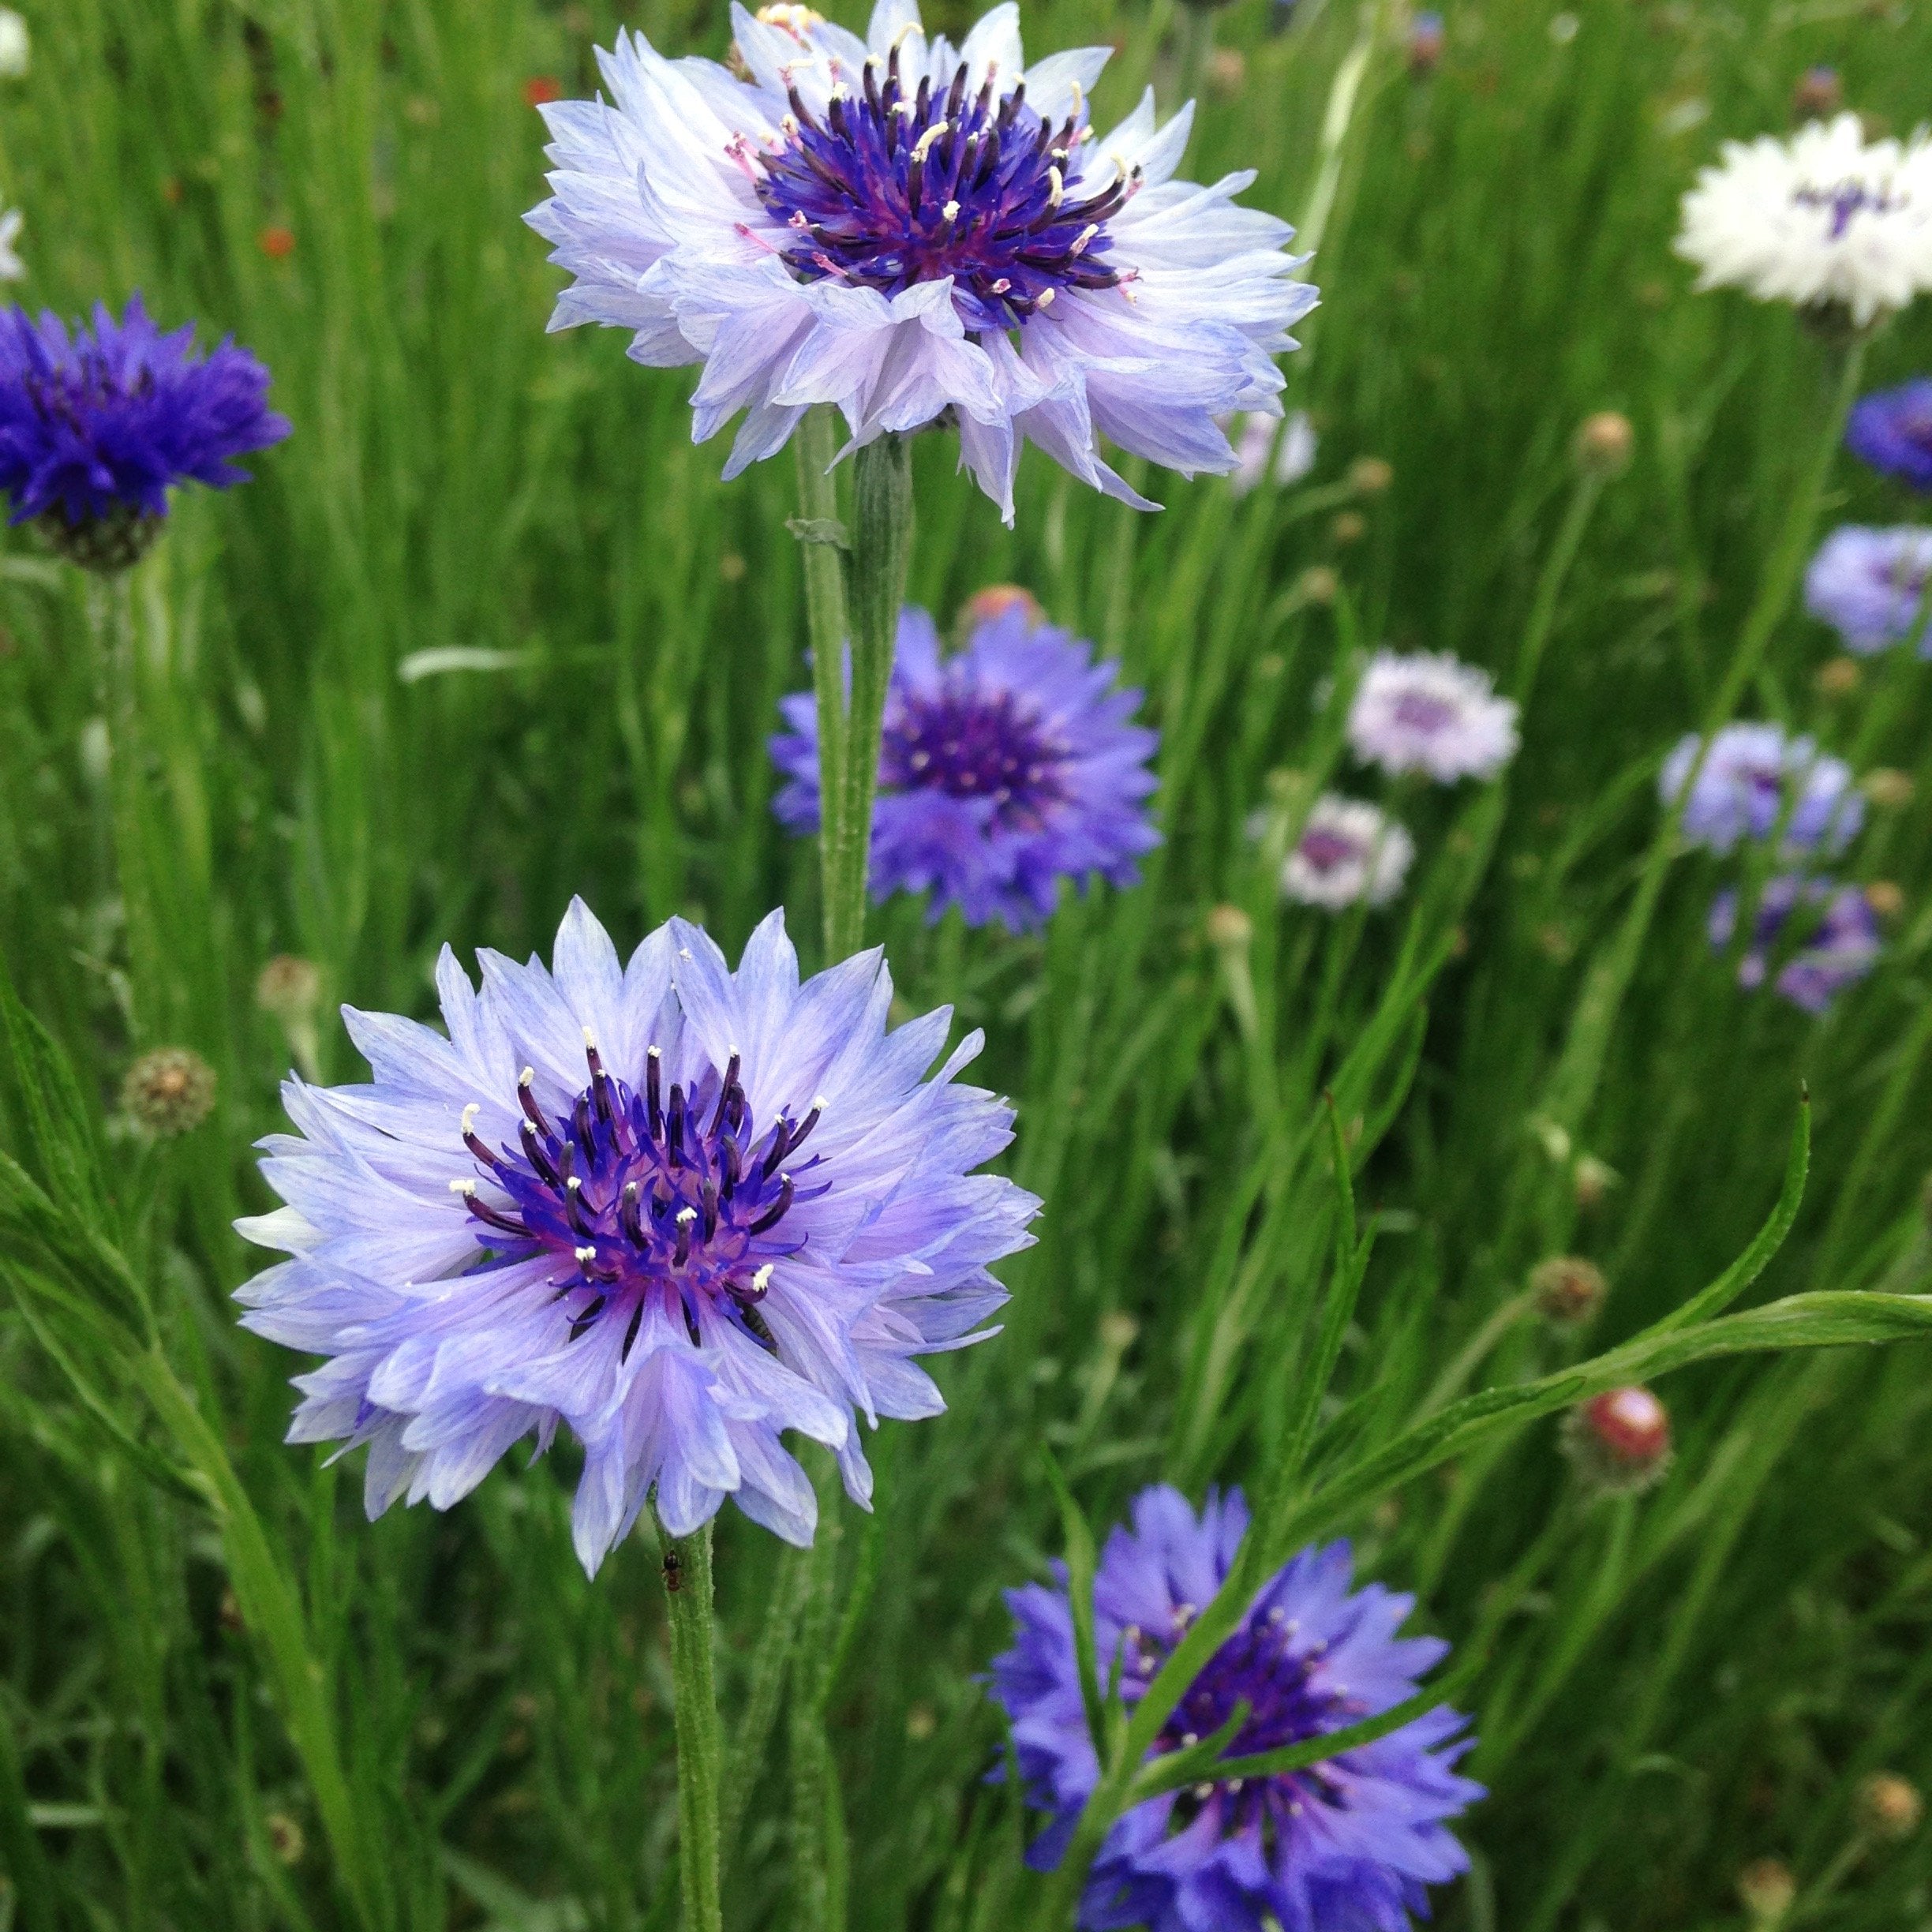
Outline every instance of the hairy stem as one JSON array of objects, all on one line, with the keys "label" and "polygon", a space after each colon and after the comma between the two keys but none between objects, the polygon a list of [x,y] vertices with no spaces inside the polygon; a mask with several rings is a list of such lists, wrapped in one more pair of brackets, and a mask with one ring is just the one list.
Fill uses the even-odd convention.
[{"label": "hairy stem", "polygon": [[724,1757],[713,1676],[712,1525],[708,1522],[688,1537],[672,1537],[659,1520],[657,1526],[663,1557],[672,1649],[677,1752],[679,1848],[683,1932],[721,1932],[720,1863],[720,1809]]}]

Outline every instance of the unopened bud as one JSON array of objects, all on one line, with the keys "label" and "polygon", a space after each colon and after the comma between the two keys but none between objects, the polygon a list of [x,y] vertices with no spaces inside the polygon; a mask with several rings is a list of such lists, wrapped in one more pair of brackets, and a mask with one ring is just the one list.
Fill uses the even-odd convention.
[{"label": "unopened bud", "polygon": [[1796,1883],[1789,1869],[1777,1859],[1765,1858],[1753,1861],[1739,1872],[1736,1883],[1738,1896],[1757,1932],[1768,1932],[1782,1921],[1794,1904],[1796,1894]]},{"label": "unopened bud", "polygon": [[1871,1839],[1897,1843],[1911,1837],[1919,1827],[1924,1810],[1921,1793],[1911,1782],[1893,1773],[1877,1773],[1865,1778],[1858,1788],[1855,1810],[1859,1828]]},{"label": "unopened bud", "polygon": [[1358,512],[1346,511],[1336,515],[1330,526],[1331,539],[1336,545],[1345,547],[1357,543],[1366,534],[1367,522]]},{"label": "unopened bud", "polygon": [[1572,1176],[1573,1194],[1579,1208],[1589,1212],[1600,1206],[1611,1189],[1617,1184],[1619,1178],[1613,1168],[1593,1155],[1586,1155],[1578,1159]]},{"label": "unopened bud", "polygon": [[1586,474],[1606,481],[1619,476],[1629,466],[1634,448],[1634,432],[1629,418],[1618,411],[1599,411],[1586,417],[1578,427],[1573,442],[1573,456],[1579,469]]},{"label": "unopened bud", "polygon": [[1101,1318],[1098,1326],[1098,1334],[1104,1350],[1117,1357],[1124,1354],[1138,1336],[1139,1324],[1136,1318],[1127,1311],[1115,1309],[1109,1312]]},{"label": "unopened bud", "polygon": [[1807,69],[1794,88],[1792,106],[1794,120],[1827,119],[1836,114],[1843,106],[1844,92],[1841,80],[1835,68],[1819,63]]},{"label": "unopened bud", "polygon": [[1904,908],[1905,895],[1900,886],[1892,881],[1881,880],[1868,883],[1863,889],[1865,897],[1872,910],[1881,918],[1895,918]]},{"label": "unopened bud", "polygon": [[1814,683],[1818,693],[1829,698],[1847,695],[1855,691],[1862,680],[1862,668],[1855,659],[1842,656],[1829,660],[1815,672]]},{"label": "unopened bud", "polygon": [[1882,808],[1899,809],[1911,803],[1915,789],[1913,778],[1906,772],[1893,768],[1877,768],[1867,773],[1862,782],[1863,790],[1873,803]]},{"label": "unopened bud", "polygon": [[171,1138],[185,1134],[202,1124],[214,1109],[216,1076],[204,1060],[190,1049],[172,1047],[156,1050],[140,1056],[130,1066],[122,1084],[122,1107],[144,1130],[157,1138]]},{"label": "unopened bud", "polygon": [[1298,582],[1298,593],[1301,601],[1321,606],[1333,604],[1339,593],[1339,583],[1336,572],[1327,566],[1315,565],[1304,571]]},{"label": "unopened bud", "polygon": [[278,1811],[268,1813],[262,1821],[276,1859],[285,1866],[292,1866],[300,1864],[305,1850],[305,1836],[299,1822],[286,1813]]},{"label": "unopened bud", "polygon": [[1246,60],[1238,49],[1222,48],[1215,50],[1209,62],[1207,74],[1208,84],[1215,94],[1227,97],[1237,96],[1243,91],[1246,79]]},{"label": "unopened bud", "polygon": [[1356,459],[1350,465],[1347,472],[1347,481],[1350,487],[1360,495],[1376,495],[1387,490],[1393,481],[1394,469],[1387,461],[1378,457],[1365,455]]},{"label": "unopened bud", "polygon": [[1238,906],[1226,904],[1213,907],[1208,915],[1206,924],[1207,934],[1211,944],[1223,950],[1245,950],[1252,940],[1252,923],[1248,914]]},{"label": "unopened bud", "polygon": [[288,1025],[313,1018],[320,997],[320,975],[313,962],[292,954],[280,954],[271,958],[262,968],[256,983],[256,1002],[260,1009]]},{"label": "unopened bud", "polygon": [[1593,1318],[1604,1298],[1608,1286],[1601,1271],[1586,1259],[1563,1255],[1544,1260],[1531,1272],[1530,1286],[1538,1312],[1551,1322],[1563,1326],[1579,1326]]},{"label": "unopened bud", "polygon": [[1649,1389],[1634,1384],[1599,1394],[1571,1410],[1564,1424],[1563,1447],[1585,1487],[1597,1495],[1632,1494],[1650,1487],[1662,1477],[1671,1458],[1671,1435],[1668,1411]]},{"label": "unopened bud", "polygon": [[1427,10],[1416,13],[1410,21],[1408,38],[1408,60],[1411,73],[1421,77],[1432,73],[1441,61],[1447,40],[1443,18],[1440,12]]},{"label": "unopened bud", "polygon": [[1044,621],[1044,610],[1032,593],[1020,586],[1009,583],[985,586],[969,597],[961,608],[961,620],[968,629],[995,620],[1017,609],[1023,613],[1029,626],[1036,626]]}]

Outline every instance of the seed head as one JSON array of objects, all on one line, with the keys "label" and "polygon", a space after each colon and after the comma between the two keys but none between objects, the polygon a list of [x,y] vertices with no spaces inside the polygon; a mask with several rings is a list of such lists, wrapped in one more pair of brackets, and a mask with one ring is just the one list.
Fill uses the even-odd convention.
[{"label": "seed head", "polygon": [[1860,1829],[1868,1837],[1887,1842],[1900,1842],[1913,1836],[1920,1823],[1923,1810],[1923,1796],[1915,1785],[1894,1773],[1876,1773],[1863,1780],[1858,1790],[1855,1811]]},{"label": "seed head", "polygon": [[1878,768],[1867,773],[1863,781],[1863,789],[1874,804],[1885,809],[1900,809],[1911,802],[1915,788],[1913,779],[1907,772],[1892,768]]},{"label": "seed head", "polygon": [[1819,694],[1829,698],[1850,695],[1857,689],[1862,679],[1862,668],[1855,659],[1843,656],[1828,660],[1817,672],[1814,681]]},{"label": "seed head", "polygon": [[1393,481],[1393,467],[1388,462],[1378,457],[1365,455],[1357,459],[1350,464],[1347,474],[1347,480],[1351,488],[1358,494],[1367,496],[1377,495],[1387,490]]},{"label": "seed head", "polygon": [[262,968],[256,983],[257,1006],[286,1025],[298,1024],[313,1017],[320,997],[320,975],[314,963],[298,956],[284,953],[272,957]]},{"label": "seed head", "polygon": [[1653,1486],[1664,1473],[1672,1455],[1669,1415],[1661,1401],[1646,1387],[1632,1385],[1601,1393],[1571,1410],[1563,1425],[1563,1446],[1582,1483],[1594,1495],[1634,1494]]},{"label": "seed head", "polygon": [[1599,411],[1586,417],[1576,431],[1572,454],[1580,471],[1606,481],[1619,475],[1628,467],[1634,451],[1634,432],[1628,417],[1617,411]]},{"label": "seed head", "polygon": [[305,1837],[299,1822],[285,1812],[277,1811],[268,1814],[263,1822],[275,1856],[283,1865],[292,1867],[300,1863],[305,1851]]},{"label": "seed head", "polygon": [[1539,1312],[1550,1322],[1563,1327],[1579,1327],[1593,1318],[1604,1298],[1608,1286],[1601,1271],[1586,1259],[1569,1256],[1552,1256],[1539,1264],[1530,1276],[1530,1286]]},{"label": "seed head", "polygon": [[155,1050],[138,1058],[129,1068],[122,1086],[122,1106],[144,1130],[157,1138],[171,1138],[188,1133],[206,1120],[212,1110],[215,1095],[215,1076],[205,1061],[190,1049],[172,1047]]},{"label": "seed head", "polygon": [[1740,1870],[1736,1881],[1738,1896],[1757,1932],[1769,1932],[1782,1921],[1796,1899],[1796,1883],[1791,1871],[1783,1863],[1772,1857],[1752,1861]]},{"label": "seed head", "polygon": [[1866,902],[1881,918],[1895,918],[1902,910],[1905,902],[1904,892],[1897,883],[1888,880],[1878,880],[1867,884],[1864,889]]},{"label": "seed head", "polygon": [[1619,1177],[1612,1168],[1594,1155],[1585,1155],[1578,1159],[1572,1176],[1573,1193],[1578,1207],[1588,1213],[1600,1206],[1612,1187],[1616,1185]]}]

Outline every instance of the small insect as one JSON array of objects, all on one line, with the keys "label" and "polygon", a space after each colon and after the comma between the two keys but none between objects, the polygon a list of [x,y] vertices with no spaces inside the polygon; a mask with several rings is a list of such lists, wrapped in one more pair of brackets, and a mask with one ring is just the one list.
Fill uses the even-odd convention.
[{"label": "small insect", "polygon": [[668,1593],[676,1594],[682,1588],[682,1562],[680,1552],[675,1548],[667,1551],[663,1559],[663,1574],[665,1589]]}]

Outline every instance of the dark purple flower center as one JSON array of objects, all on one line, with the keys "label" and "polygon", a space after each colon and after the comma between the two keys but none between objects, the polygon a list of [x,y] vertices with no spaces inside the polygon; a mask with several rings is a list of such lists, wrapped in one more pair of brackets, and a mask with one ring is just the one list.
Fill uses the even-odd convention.
[{"label": "dark purple flower center", "polygon": [[1394,702],[1391,713],[1397,724],[1426,736],[1433,736],[1447,728],[1458,717],[1458,707],[1454,702],[1421,691],[1410,691],[1401,693]]},{"label": "dark purple flower center", "polygon": [[1830,239],[1842,238],[1855,215],[1866,209],[1877,213],[1889,212],[1904,205],[1904,199],[1859,181],[1848,180],[1833,185],[1803,186],[1794,191],[1793,200],[1799,206],[1826,208],[1831,212]]},{"label": "dark purple flower center", "polygon": [[1342,833],[1318,827],[1304,831],[1297,847],[1302,859],[1318,872],[1327,873],[1360,858],[1360,849],[1356,841]]},{"label": "dark purple flower center", "polygon": [[893,791],[930,790],[957,798],[993,801],[994,823],[1002,830],[1038,830],[1050,809],[1067,799],[1063,769],[1067,753],[1047,732],[1037,712],[1010,692],[956,688],[901,699],[885,723],[880,772],[882,786]]},{"label": "dark purple flower center", "polygon": [[762,153],[744,148],[741,158],[761,169],[756,190],[771,216],[790,232],[781,250],[792,271],[805,282],[831,277],[892,295],[915,283],[953,276],[954,306],[968,331],[1005,331],[1050,304],[1062,288],[1105,289],[1128,278],[1103,260],[1110,245],[1105,225],[1138,185],[1138,172],[1115,177],[1101,193],[1073,200],[1064,185],[1070,155],[1088,133],[1071,114],[1057,129],[1025,103],[1024,80],[999,98],[994,75],[969,99],[965,64],[938,95],[923,77],[909,96],[902,87],[897,46],[886,59],[866,62],[860,92],[836,86],[822,122],[792,87],[783,146]]},{"label": "dark purple flower center", "polygon": [[484,1244],[511,1261],[552,1254],[561,1266],[551,1281],[556,1299],[578,1296],[570,1336],[574,1342],[607,1312],[628,1319],[623,1351],[627,1357],[653,1292],[676,1298],[695,1339],[701,1304],[728,1313],[768,1346],[771,1338],[756,1309],[768,1290],[772,1263],[802,1246],[777,1231],[796,1200],[823,1191],[799,1185],[818,1163],[797,1152],[820,1119],[822,1102],[796,1121],[787,1112],[762,1136],[754,1124],[734,1052],[722,1076],[708,1069],[688,1091],[675,1082],[662,1091],[659,1050],[650,1048],[643,1094],[608,1074],[593,1044],[586,1048],[590,1079],[567,1114],[553,1123],[541,1110],[526,1071],[518,1091],[523,1115],[518,1148],[490,1149],[465,1121],[464,1140],[489,1181],[511,1197],[507,1208],[483,1200],[473,1184],[461,1184]]}]

